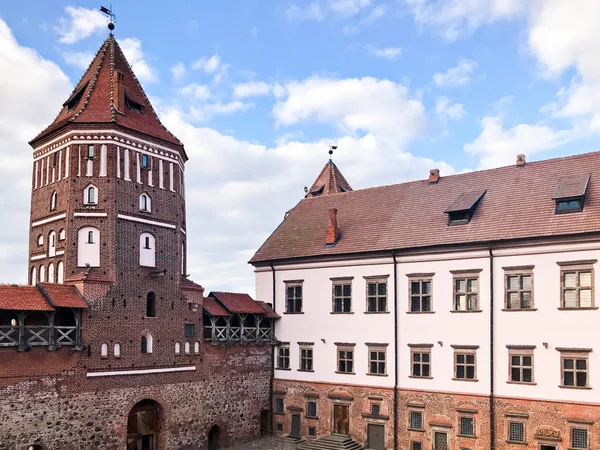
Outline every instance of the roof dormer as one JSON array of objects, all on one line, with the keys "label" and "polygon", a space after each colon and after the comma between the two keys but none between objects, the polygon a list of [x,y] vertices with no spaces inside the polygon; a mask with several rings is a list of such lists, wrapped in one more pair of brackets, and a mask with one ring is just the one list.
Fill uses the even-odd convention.
[{"label": "roof dormer", "polygon": [[559,179],[552,199],[556,202],[555,214],[564,214],[583,211],[585,196],[591,175],[590,173],[582,175],[573,175],[562,177]]},{"label": "roof dormer", "polygon": [[457,225],[469,223],[476,209],[479,202],[487,190],[477,190],[460,194],[458,198],[444,211],[448,216],[448,225]]}]

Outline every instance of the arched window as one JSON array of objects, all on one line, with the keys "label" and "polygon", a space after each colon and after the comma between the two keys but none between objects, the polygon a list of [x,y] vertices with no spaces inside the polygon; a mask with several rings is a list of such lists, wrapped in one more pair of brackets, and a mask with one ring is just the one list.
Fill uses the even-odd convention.
[{"label": "arched window", "polygon": [[37,269],[36,267],[32,267],[31,272],[31,285],[35,286],[37,283]]},{"label": "arched window", "polygon": [[98,202],[98,189],[93,185],[89,185],[84,189],[83,194],[83,203],[86,205],[96,205]]},{"label": "arched window", "polygon": [[189,342],[185,342],[184,346],[184,350],[186,354],[189,354],[190,352],[190,344]]},{"label": "arched window", "polygon": [[64,280],[64,265],[62,261],[59,261],[57,265],[57,283],[62,284],[63,284]]},{"label": "arched window", "polygon": [[197,354],[200,352],[200,347],[199,342],[195,342],[194,345],[194,353]]},{"label": "arched window", "polygon": [[37,240],[37,244],[38,246],[42,246],[44,242],[44,238],[43,235],[39,235]]},{"label": "arched window", "polygon": [[153,235],[149,233],[142,233],[140,236],[140,249],[139,262],[140,266],[151,267],[156,267],[155,254],[156,251],[155,246],[155,239]]},{"label": "arched window", "polygon": [[51,195],[51,203],[50,208],[51,210],[55,210],[57,207],[57,193],[55,190]]},{"label": "arched window", "polygon": [[78,258],[77,263],[78,267],[85,267],[87,263],[92,267],[100,267],[100,230],[93,227],[84,227],[78,230]]},{"label": "arched window", "polygon": [[121,347],[120,343],[115,343],[113,347],[113,354],[115,358],[119,358],[121,355]]},{"label": "arched window", "polygon": [[175,344],[175,354],[180,354],[181,349],[180,348],[180,344],[181,343],[177,342]]},{"label": "arched window", "polygon": [[147,212],[151,212],[151,200],[148,194],[144,193],[140,195],[139,200],[139,209],[142,211]]},{"label": "arched window", "polygon": [[45,266],[43,265],[41,265],[39,269],[39,282],[45,282]]},{"label": "arched window", "polygon": [[66,233],[64,229],[61,229],[59,232],[58,236],[59,240],[65,240],[66,238]]},{"label": "arched window", "polygon": [[145,331],[142,336],[141,339],[141,353],[152,353],[153,349],[153,339],[151,334],[147,331]]},{"label": "arched window", "polygon": [[53,263],[50,263],[48,267],[48,282],[50,283],[54,283],[55,281],[55,267]]},{"label": "arched window", "polygon": [[106,343],[102,343],[101,346],[101,357],[105,358],[108,357],[108,344]]},{"label": "arched window", "polygon": [[56,233],[57,232],[53,231],[49,233],[48,242],[49,242],[48,251],[48,256],[53,258],[56,254]]},{"label": "arched window", "polygon": [[156,317],[156,297],[154,292],[150,292],[147,294],[146,305],[146,317]]}]

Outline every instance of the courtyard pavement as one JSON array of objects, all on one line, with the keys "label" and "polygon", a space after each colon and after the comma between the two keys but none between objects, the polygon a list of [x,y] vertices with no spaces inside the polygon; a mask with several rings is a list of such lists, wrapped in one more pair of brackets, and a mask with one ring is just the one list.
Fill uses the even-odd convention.
[{"label": "courtyard pavement", "polygon": [[271,437],[266,437],[259,440],[253,441],[243,444],[237,445],[232,447],[228,447],[227,450],[294,450],[295,446],[291,443],[283,442],[282,439],[279,439]]}]

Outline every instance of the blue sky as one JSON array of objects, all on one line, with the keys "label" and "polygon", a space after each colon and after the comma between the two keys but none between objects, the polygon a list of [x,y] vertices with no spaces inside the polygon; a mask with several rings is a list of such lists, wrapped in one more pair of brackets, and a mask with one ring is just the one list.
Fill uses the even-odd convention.
[{"label": "blue sky", "polygon": [[[512,164],[519,152],[533,160],[597,150],[600,117],[600,2],[589,0],[280,0],[240,0],[186,2],[116,1],[112,4],[117,17],[115,34],[165,125],[184,142],[190,158],[187,168],[189,226],[198,232],[189,240],[190,268],[193,278],[209,290],[226,289],[253,292],[253,274],[246,262],[279,222],[284,212],[302,198],[303,186],[310,185],[326,161],[329,142],[340,146],[334,158],[354,189],[427,177],[429,168],[439,167],[443,174]],[[31,1],[24,3],[0,2],[0,123],[0,204],[12,220],[0,243],[1,282],[25,282],[31,151],[26,142],[53,119],[107,34],[106,23],[94,1]]]}]

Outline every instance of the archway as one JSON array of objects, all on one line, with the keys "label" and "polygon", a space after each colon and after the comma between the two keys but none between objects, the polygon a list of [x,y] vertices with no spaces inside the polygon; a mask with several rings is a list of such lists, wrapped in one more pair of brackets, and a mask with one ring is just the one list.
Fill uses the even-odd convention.
[{"label": "archway", "polygon": [[127,450],[160,450],[158,445],[159,439],[160,421],[161,417],[159,404],[152,400],[147,399],[137,403],[132,409],[128,415],[127,430]]},{"label": "archway", "polygon": [[220,443],[221,435],[220,437],[221,432],[219,427],[218,425],[214,425],[209,431],[208,436],[208,449],[211,450],[218,449],[221,447]]}]

